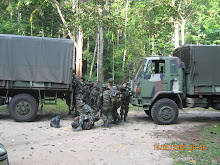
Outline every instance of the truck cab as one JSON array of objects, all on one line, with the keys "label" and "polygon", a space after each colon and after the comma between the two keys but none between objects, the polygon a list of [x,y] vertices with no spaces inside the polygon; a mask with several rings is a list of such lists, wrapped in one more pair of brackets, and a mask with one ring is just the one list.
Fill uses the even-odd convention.
[{"label": "truck cab", "polygon": [[178,115],[178,108],[182,109],[183,105],[182,100],[186,99],[185,98],[184,89],[185,91],[184,65],[178,57],[172,57],[162,56],[156,55],[158,56],[152,56],[145,58],[140,61],[133,80],[131,82],[131,89],[132,95],[131,104],[137,106],[142,106],[147,115],[151,116],[155,122],[159,124],[170,124],[174,122]]}]

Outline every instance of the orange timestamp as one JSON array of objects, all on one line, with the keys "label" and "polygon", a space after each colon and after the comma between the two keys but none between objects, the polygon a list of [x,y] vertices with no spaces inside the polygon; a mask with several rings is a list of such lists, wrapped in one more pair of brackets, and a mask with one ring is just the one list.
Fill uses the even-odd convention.
[{"label": "orange timestamp", "polygon": [[152,145],[154,146],[154,150],[165,150],[169,151],[170,150],[175,150],[173,151],[178,150],[191,150],[191,151],[195,150],[199,150],[203,151],[206,150],[206,145],[200,145],[202,144],[198,145],[184,145],[170,144],[169,145],[167,144],[158,145],[160,144],[154,144],[156,145]]}]

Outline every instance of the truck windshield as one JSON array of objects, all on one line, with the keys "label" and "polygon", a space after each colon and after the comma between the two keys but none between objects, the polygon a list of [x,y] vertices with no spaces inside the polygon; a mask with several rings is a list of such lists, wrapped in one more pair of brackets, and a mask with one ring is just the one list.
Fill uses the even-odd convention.
[{"label": "truck windshield", "polygon": [[139,62],[137,69],[135,73],[135,79],[138,79],[142,77],[140,76],[142,76],[144,72],[144,68],[146,61],[147,60],[143,59]]}]

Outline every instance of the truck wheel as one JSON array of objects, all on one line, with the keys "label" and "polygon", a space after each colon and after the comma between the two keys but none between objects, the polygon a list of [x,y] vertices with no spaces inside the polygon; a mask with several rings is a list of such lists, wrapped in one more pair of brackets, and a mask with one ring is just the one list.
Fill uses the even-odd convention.
[{"label": "truck wheel", "polygon": [[14,96],[10,102],[9,107],[9,111],[10,117],[14,119],[16,121],[24,122],[31,121],[35,118],[38,112],[38,104],[35,98],[32,96],[28,94],[19,94],[15,96]]},{"label": "truck wheel", "polygon": [[151,113],[153,120],[158,124],[171,124],[177,119],[178,115],[178,107],[176,103],[173,100],[169,99],[162,99],[160,100],[159,100],[153,105]]},{"label": "truck wheel", "polygon": [[145,110],[145,112],[148,116],[152,117],[151,112],[151,110]]}]

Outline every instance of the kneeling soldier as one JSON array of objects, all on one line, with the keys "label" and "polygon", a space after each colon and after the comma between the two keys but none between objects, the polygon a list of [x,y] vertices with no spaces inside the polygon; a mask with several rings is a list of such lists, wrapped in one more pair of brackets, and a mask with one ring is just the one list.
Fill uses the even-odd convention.
[{"label": "kneeling soldier", "polygon": [[83,102],[81,104],[80,102],[80,107],[81,111],[80,115],[74,118],[74,122],[72,124],[73,129],[74,127],[74,131],[82,131],[83,129],[86,130],[91,129],[94,125],[95,119],[95,115],[92,108],[88,105]]}]

